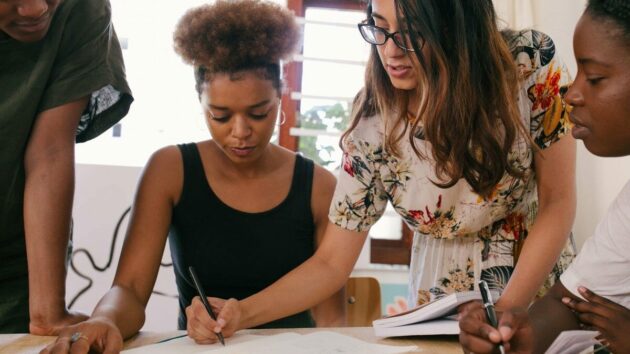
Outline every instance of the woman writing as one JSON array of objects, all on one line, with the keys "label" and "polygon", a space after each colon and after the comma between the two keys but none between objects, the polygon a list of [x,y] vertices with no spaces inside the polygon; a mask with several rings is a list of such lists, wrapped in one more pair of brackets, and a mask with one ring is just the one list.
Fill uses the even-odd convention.
[{"label": "woman writing", "polygon": [[[281,60],[289,58],[297,45],[299,32],[293,16],[285,9],[266,1],[223,1],[193,9],[180,20],[174,36],[176,51],[188,62],[194,64],[197,89],[212,139],[196,143],[166,147],[154,153],[144,171],[138,189],[126,240],[112,288],[100,301],[89,320],[81,324],[64,329],[57,340],[43,353],[86,353],[90,350],[116,352],[122,349],[122,340],[138,332],[143,325],[146,305],[154,285],[168,234],[174,265],[180,305],[179,328],[199,328],[197,318],[189,304],[200,302],[187,269],[193,265],[208,296],[245,298],[263,289],[310,257],[327,224],[327,214],[335,183],[335,177],[311,161],[269,142],[278,119],[281,93]],[[337,295],[313,310],[316,324],[327,326],[343,324],[343,299]],[[315,323],[307,310],[265,323],[263,327],[312,327]],[[193,336],[209,335],[211,330],[200,328]]]}]

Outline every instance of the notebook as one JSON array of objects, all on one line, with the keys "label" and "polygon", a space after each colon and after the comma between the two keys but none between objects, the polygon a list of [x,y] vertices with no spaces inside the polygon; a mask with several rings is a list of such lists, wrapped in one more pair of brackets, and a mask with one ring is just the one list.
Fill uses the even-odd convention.
[{"label": "notebook", "polygon": [[[373,321],[373,326],[376,337],[387,337],[417,335],[452,335],[459,334],[459,327],[458,322],[455,316],[458,306],[467,302],[475,300],[481,300],[481,295],[479,291],[468,291],[449,294],[438,299],[405,312]],[[491,294],[494,301],[498,300],[499,294],[496,290],[491,290]]]}]

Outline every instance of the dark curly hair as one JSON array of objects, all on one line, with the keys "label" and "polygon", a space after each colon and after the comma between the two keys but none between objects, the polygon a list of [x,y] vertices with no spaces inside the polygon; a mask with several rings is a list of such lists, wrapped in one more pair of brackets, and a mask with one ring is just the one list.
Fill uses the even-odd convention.
[{"label": "dark curly hair", "polygon": [[630,1],[626,0],[589,0],[587,5],[586,12],[594,18],[600,19],[605,21],[609,20],[615,23],[621,31],[618,34],[627,41],[630,41]]},{"label": "dark curly hair", "polygon": [[196,92],[201,93],[202,84],[218,73],[227,73],[235,78],[238,73],[251,70],[259,70],[263,77],[272,81],[274,88],[280,92],[282,86],[280,61],[289,59],[296,50],[301,36],[299,27],[294,16],[289,10],[269,1],[257,0],[218,0],[213,4],[200,6],[189,10],[180,20],[174,33],[174,48],[184,61],[195,66]]}]

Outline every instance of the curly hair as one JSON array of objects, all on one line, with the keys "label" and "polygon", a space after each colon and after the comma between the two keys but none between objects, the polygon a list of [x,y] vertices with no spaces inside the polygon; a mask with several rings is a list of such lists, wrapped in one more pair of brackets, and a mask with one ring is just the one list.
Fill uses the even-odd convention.
[{"label": "curly hair", "polygon": [[618,25],[621,31],[621,35],[626,41],[630,41],[630,2],[626,0],[589,0],[585,11],[595,18],[612,21]]},{"label": "curly hair", "polygon": [[279,90],[281,85],[280,62],[288,60],[297,49],[300,37],[300,29],[293,14],[289,10],[269,1],[257,0],[218,0],[214,4],[204,5],[188,10],[180,20],[174,33],[174,49],[182,57],[185,62],[194,66],[198,93],[202,83],[216,73],[224,73],[233,74],[248,70],[262,69],[266,77],[274,82],[274,87]]}]

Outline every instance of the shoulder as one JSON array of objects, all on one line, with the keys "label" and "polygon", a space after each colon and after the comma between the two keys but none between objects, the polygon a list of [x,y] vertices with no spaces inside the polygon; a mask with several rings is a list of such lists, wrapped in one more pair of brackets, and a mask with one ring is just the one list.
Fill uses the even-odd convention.
[{"label": "shoulder", "polygon": [[65,0],[60,6],[55,14],[54,25],[51,30],[59,30],[72,34],[63,36],[64,40],[73,43],[78,46],[88,42],[94,38],[102,36],[111,37],[111,7],[108,0]]},{"label": "shoulder", "polygon": [[159,183],[167,189],[174,186],[180,185],[183,180],[183,162],[182,155],[179,148],[173,145],[171,146],[164,147],[154,152],[150,157],[144,169],[142,179],[143,183],[154,180]]},{"label": "shoulder", "polygon": [[313,190],[312,192],[313,196],[322,195],[320,194],[327,195],[330,200],[335,188],[336,184],[336,177],[329,171],[323,167],[315,163],[314,162],[313,177]]}]

